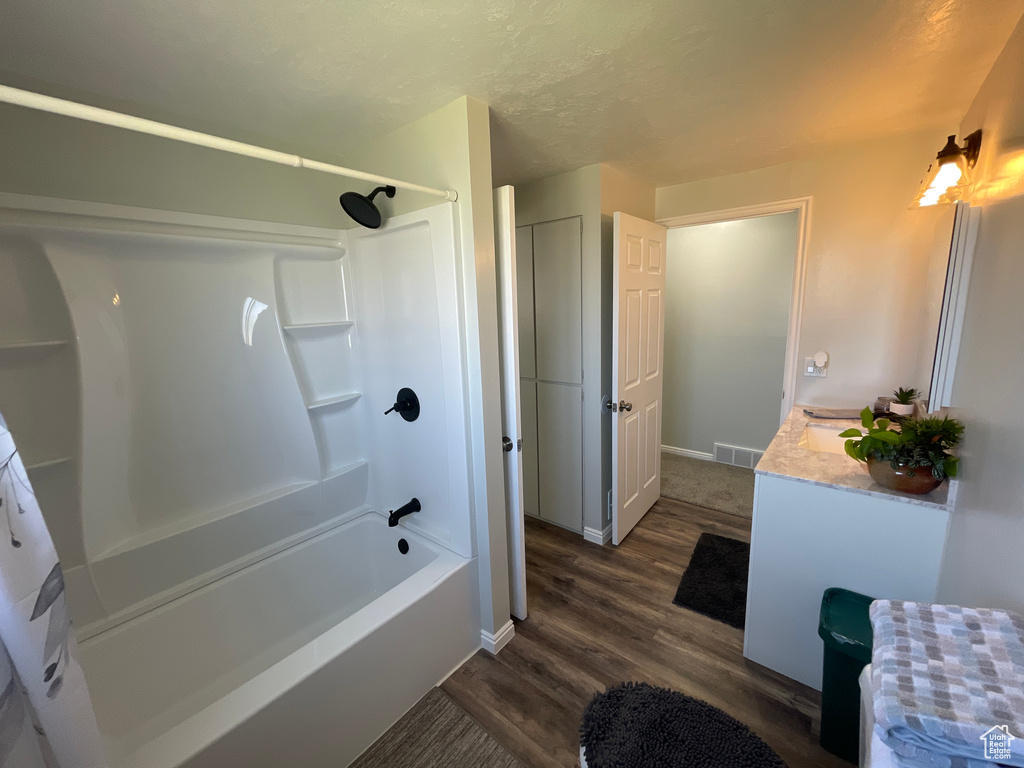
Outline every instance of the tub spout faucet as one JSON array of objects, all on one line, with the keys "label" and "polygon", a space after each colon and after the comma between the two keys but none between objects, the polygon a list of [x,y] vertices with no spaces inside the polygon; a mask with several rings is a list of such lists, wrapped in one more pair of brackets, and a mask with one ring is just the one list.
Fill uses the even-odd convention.
[{"label": "tub spout faucet", "polygon": [[388,523],[389,527],[393,527],[397,526],[400,519],[405,516],[421,511],[421,504],[417,498],[412,498],[409,502],[390,512],[388,516]]}]

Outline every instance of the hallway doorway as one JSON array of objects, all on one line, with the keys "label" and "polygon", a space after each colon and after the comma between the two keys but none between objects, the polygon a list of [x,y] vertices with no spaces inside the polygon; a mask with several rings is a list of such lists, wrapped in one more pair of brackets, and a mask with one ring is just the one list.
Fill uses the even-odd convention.
[{"label": "hallway doorway", "polygon": [[791,409],[797,373],[797,339],[803,291],[803,252],[810,200],[804,199],[749,209],[719,212],[661,222],[668,226],[665,337],[664,413],[662,420],[662,451],[690,458],[712,460],[752,469]]}]

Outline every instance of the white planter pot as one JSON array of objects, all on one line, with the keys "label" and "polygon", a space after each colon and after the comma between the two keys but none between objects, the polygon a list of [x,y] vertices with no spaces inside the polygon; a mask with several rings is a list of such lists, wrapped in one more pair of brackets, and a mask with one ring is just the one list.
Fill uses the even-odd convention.
[{"label": "white planter pot", "polygon": [[889,410],[894,414],[902,416],[911,416],[914,412],[914,403],[902,404],[894,402],[889,405]]}]

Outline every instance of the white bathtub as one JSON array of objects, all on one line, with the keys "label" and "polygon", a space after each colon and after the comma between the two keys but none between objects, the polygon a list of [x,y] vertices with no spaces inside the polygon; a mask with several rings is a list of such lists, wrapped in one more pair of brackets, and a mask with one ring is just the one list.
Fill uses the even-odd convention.
[{"label": "white bathtub", "polygon": [[[380,514],[369,513],[81,643],[80,652],[101,729],[116,768],[206,768],[303,766],[341,768],[355,758],[427,691],[479,647],[479,619],[474,614],[472,562],[400,527],[389,529]],[[407,555],[398,552],[401,537],[411,544]]]}]

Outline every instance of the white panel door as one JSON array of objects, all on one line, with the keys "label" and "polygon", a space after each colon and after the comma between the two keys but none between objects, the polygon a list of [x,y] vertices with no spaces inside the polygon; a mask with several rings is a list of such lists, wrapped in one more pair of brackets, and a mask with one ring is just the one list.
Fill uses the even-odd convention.
[{"label": "white panel door", "polygon": [[613,374],[614,378],[612,443],[613,459],[613,543],[619,544],[660,496],[660,459],[663,374],[666,228],[616,211],[614,216],[613,295]]},{"label": "white panel door", "polygon": [[500,315],[499,339],[502,371],[503,446],[505,451],[507,537],[511,612],[517,619],[527,618],[524,511],[523,506],[523,469],[521,463],[522,435],[521,429],[519,343],[515,218],[513,186],[505,186],[494,190],[494,223]]}]

